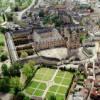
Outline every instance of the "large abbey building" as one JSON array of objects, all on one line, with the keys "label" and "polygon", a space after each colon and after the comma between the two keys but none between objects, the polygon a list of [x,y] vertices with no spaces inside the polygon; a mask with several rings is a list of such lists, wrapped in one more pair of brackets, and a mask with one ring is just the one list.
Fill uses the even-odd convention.
[{"label": "large abbey building", "polygon": [[[56,13],[57,17],[58,15],[61,20],[62,18],[63,24],[61,27],[57,28],[53,26],[47,27],[49,26],[41,26],[41,21],[42,23],[43,19],[41,16],[40,19],[38,14],[34,12],[31,17],[33,18],[34,16],[34,20],[32,19],[32,21],[27,24],[33,24],[31,25],[32,26],[28,25],[28,27],[16,29],[12,31],[10,31],[5,34],[8,48],[10,55],[12,63],[14,61],[18,61],[30,59],[36,59],[41,56],[37,54],[39,53],[38,52],[49,49],[55,48],[59,48],[63,47],[69,50],[67,52],[70,58],[70,56],[72,52],[70,52],[79,48],[81,44],[80,43],[80,32],[79,30],[83,28],[78,24],[77,24],[70,22],[72,20],[70,16],[66,12],[66,8],[64,4],[64,6],[60,5],[60,6],[53,7],[49,6],[51,7],[46,8],[46,10],[45,10],[42,8],[40,9],[44,10],[44,12],[48,14],[48,13],[52,15],[54,13]],[[23,18],[25,18],[24,21],[29,19],[29,17],[24,17],[27,15],[24,15]],[[27,12],[27,14],[29,13],[31,12]],[[37,8],[36,11],[38,10]],[[37,23],[38,22],[40,23]]]},{"label": "large abbey building", "polygon": [[[6,33],[6,38],[8,47],[10,54],[11,59],[12,61],[16,61],[22,59],[31,58],[29,57],[34,58],[34,55],[40,51],[43,50],[55,48],[59,48],[64,47],[70,49],[68,50],[75,49],[76,49],[80,47],[79,33],[75,32],[75,31],[70,33],[65,27],[63,33],[60,33],[57,29],[53,28],[49,28],[45,27],[47,28],[36,29],[35,28],[33,32],[32,29],[26,29],[28,30],[24,29],[22,32],[22,30],[18,30],[14,32],[10,32]],[[23,58],[22,55],[23,52],[26,52],[27,53],[27,57]]]}]

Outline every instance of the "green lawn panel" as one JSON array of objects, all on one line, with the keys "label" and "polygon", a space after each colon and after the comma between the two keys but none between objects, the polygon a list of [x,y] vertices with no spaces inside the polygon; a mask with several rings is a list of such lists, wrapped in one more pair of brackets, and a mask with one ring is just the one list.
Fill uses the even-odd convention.
[{"label": "green lawn panel", "polygon": [[32,81],[30,85],[29,86],[29,87],[36,88],[39,84],[39,82],[33,81]]},{"label": "green lawn panel", "polygon": [[64,78],[69,78],[69,79],[73,77],[73,74],[69,72],[66,73]]},{"label": "green lawn panel", "polygon": [[63,78],[57,77],[56,76],[54,80],[56,84],[57,83],[60,84],[62,79]]},{"label": "green lawn panel", "polygon": [[42,96],[44,92],[45,91],[37,90],[36,90],[34,94],[34,96]]},{"label": "green lawn panel", "polygon": [[45,90],[46,88],[46,84],[42,83],[41,83],[38,88],[39,89]]},{"label": "green lawn panel", "polygon": [[55,69],[48,69],[47,71],[47,75],[48,75],[52,76],[55,72]]},{"label": "green lawn panel", "polygon": [[55,94],[51,92],[47,92],[46,96],[46,100],[52,100],[49,98],[53,95],[55,95]]},{"label": "green lawn panel", "polygon": [[59,87],[60,86],[55,85],[51,87],[50,86],[49,91],[54,92],[56,92]]},{"label": "green lawn panel", "polygon": [[66,87],[62,87],[62,86],[58,88],[60,89],[56,92],[58,93],[65,94],[67,90],[67,88]]},{"label": "green lawn panel", "polygon": [[34,78],[34,79],[39,80],[43,80],[41,79],[45,76],[38,74],[36,74]]},{"label": "green lawn panel", "polygon": [[56,100],[65,100],[65,96],[63,95],[61,95],[57,94],[56,96]]},{"label": "green lawn panel", "polygon": [[25,92],[30,95],[32,95],[32,93],[36,90],[31,88],[26,88]]},{"label": "green lawn panel", "polygon": [[65,72],[63,71],[58,71],[57,76],[62,77],[63,77]]},{"label": "green lawn panel", "polygon": [[47,70],[47,68],[40,68],[37,72],[37,74],[45,74]]},{"label": "green lawn panel", "polygon": [[45,75],[42,80],[44,81],[48,81],[51,80],[52,76],[48,75]]},{"label": "green lawn panel", "polygon": [[71,79],[64,79],[62,82],[62,84],[66,86],[67,85],[68,87],[71,83]]}]

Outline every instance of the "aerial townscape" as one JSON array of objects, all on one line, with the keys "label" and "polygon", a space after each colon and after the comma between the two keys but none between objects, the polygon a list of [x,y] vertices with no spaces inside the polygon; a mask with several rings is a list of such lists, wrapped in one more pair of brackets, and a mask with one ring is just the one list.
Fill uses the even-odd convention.
[{"label": "aerial townscape", "polygon": [[100,0],[0,0],[0,100],[100,100]]}]

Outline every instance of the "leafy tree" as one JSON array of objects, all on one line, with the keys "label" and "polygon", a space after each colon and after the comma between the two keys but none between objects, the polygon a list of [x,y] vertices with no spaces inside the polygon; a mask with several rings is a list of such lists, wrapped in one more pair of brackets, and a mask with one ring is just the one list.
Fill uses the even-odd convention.
[{"label": "leafy tree", "polygon": [[19,69],[23,67],[23,65],[21,63],[15,62],[11,65],[16,69]]},{"label": "leafy tree", "polygon": [[34,70],[35,62],[33,60],[29,60],[28,62],[29,66],[33,69],[31,70]]},{"label": "leafy tree", "polygon": [[13,21],[13,13],[6,13],[7,20],[9,21]]},{"label": "leafy tree", "polygon": [[7,77],[3,78],[5,79],[0,79],[0,91],[1,91],[5,93],[9,91],[10,90],[9,83],[9,78]]},{"label": "leafy tree", "polygon": [[15,100],[31,100],[31,99],[21,92],[18,92],[16,96],[15,94]]},{"label": "leafy tree", "polygon": [[14,9],[15,12],[19,11],[19,8],[16,4],[16,7]]},{"label": "leafy tree", "polygon": [[5,33],[6,31],[6,29],[2,27],[0,27],[0,32]]},{"label": "leafy tree", "polygon": [[32,76],[33,74],[33,70],[28,63],[24,65],[23,70],[23,74],[28,78]]},{"label": "leafy tree", "polygon": [[24,65],[23,70],[23,74],[28,78],[32,76],[35,69],[34,66],[35,66],[35,62],[31,60],[29,60],[29,62],[25,64]]},{"label": "leafy tree", "polygon": [[8,59],[7,54],[2,54],[0,58],[1,58],[1,61],[4,61]]},{"label": "leafy tree", "polygon": [[22,65],[16,62],[14,63],[13,63],[9,70],[10,75],[13,76],[20,76],[20,69],[22,66]]},{"label": "leafy tree", "polygon": [[18,92],[16,96],[16,100],[23,100],[25,96],[22,92]]},{"label": "leafy tree", "polygon": [[9,72],[8,68],[6,64],[2,64],[1,68],[2,70],[3,75],[5,76],[9,76]]},{"label": "leafy tree", "polygon": [[20,78],[18,77],[12,77],[10,80],[10,85],[14,90],[16,95],[19,91],[20,91],[22,86],[20,82]]},{"label": "leafy tree", "polygon": [[39,13],[39,17],[44,17],[44,11],[42,9]]}]

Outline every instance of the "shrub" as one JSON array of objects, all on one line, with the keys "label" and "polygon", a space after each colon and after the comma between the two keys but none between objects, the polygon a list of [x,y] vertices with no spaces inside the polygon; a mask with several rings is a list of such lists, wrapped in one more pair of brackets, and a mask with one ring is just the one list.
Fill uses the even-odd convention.
[{"label": "shrub", "polygon": [[42,9],[39,13],[39,17],[44,17],[44,13]]},{"label": "shrub", "polygon": [[8,59],[7,54],[2,54],[0,58],[1,61],[4,61]]},{"label": "shrub", "polygon": [[20,57],[23,58],[27,57],[28,55],[28,53],[24,51],[21,51],[21,53]]},{"label": "shrub", "polygon": [[3,75],[5,76],[9,76],[9,72],[8,68],[6,64],[2,64],[1,68],[2,70]]},{"label": "shrub", "polygon": [[0,42],[0,46],[4,46],[4,42]]},{"label": "shrub", "polygon": [[0,79],[0,91],[4,93],[10,92],[8,91],[10,90],[9,83],[9,77],[5,77],[4,79]]}]

